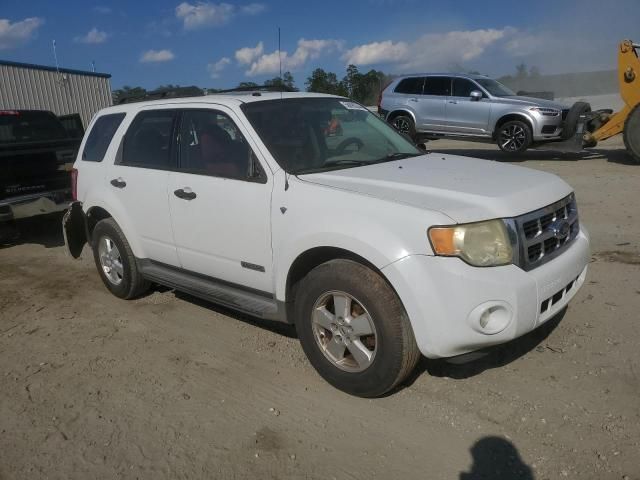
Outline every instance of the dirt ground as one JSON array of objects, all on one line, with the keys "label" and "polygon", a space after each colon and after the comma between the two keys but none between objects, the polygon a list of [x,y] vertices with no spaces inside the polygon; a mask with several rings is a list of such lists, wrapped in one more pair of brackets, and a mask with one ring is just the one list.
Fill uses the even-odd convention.
[{"label": "dirt ground", "polygon": [[[78,262],[65,256],[57,218],[25,222],[21,241],[0,249],[0,479],[261,479],[290,478],[319,479],[512,479],[640,479],[640,225],[637,215],[640,167],[628,164],[619,141],[613,141],[586,155],[529,151],[518,164],[552,172],[566,179],[576,190],[581,219],[591,233],[593,254],[587,281],[565,313],[534,333],[492,351],[487,357],[462,365],[423,360],[408,385],[383,399],[365,400],[344,395],[324,382],[307,363],[292,328],[256,321],[162,288],[136,301],[124,302],[110,295],[100,282],[88,250]],[[494,146],[439,140],[428,145],[431,150],[508,161]]]}]

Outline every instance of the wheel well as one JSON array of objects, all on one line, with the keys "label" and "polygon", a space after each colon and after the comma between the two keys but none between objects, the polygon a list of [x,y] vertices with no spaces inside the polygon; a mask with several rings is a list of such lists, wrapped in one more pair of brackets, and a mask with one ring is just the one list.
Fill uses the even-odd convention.
[{"label": "wheel well", "polygon": [[397,110],[392,112],[388,115],[387,120],[390,124],[396,117],[403,115],[407,116],[413,119],[413,116],[407,111],[401,110]]},{"label": "wheel well", "polygon": [[328,261],[338,259],[346,259],[355,261],[368,267],[380,274],[384,279],[384,277],[376,267],[364,258],[350,251],[333,247],[316,247],[301,254],[297,257],[289,269],[286,286],[286,302],[291,305],[295,298],[295,289],[297,284],[312,270],[316,267]]},{"label": "wheel well", "polygon": [[112,217],[112,215],[106,210],[100,207],[92,207],[87,213],[87,230],[88,240],[91,241],[92,234],[95,227],[98,222],[104,219]]},{"label": "wheel well", "polygon": [[519,114],[509,114],[500,118],[497,122],[494,129],[493,134],[493,138],[495,139],[498,131],[501,126],[510,121],[522,121],[528,125],[530,130],[531,134],[533,134],[533,126],[530,120],[526,116]]}]

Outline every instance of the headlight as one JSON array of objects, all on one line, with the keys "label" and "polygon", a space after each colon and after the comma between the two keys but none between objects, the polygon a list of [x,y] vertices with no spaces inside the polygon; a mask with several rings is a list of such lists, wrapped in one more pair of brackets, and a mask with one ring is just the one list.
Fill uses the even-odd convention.
[{"label": "headlight", "polygon": [[545,116],[558,116],[561,112],[562,111],[553,108],[541,107],[530,107],[529,110],[532,111],[537,112]]},{"label": "headlight", "polygon": [[491,220],[482,222],[444,227],[433,227],[429,229],[428,235],[435,254],[441,256],[457,256],[473,266],[497,266],[512,263],[513,259],[513,252],[506,226],[502,220]]}]

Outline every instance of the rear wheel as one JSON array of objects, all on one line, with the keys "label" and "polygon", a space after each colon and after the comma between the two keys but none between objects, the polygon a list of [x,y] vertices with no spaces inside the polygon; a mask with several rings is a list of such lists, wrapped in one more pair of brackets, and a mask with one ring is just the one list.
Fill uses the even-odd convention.
[{"label": "rear wheel", "polygon": [[97,222],[92,235],[94,260],[101,278],[106,287],[117,297],[125,299],[130,299],[138,296],[147,291],[150,285],[141,275],[137,268],[135,257],[127,240],[119,226],[111,217]]},{"label": "rear wheel", "polygon": [[404,115],[399,115],[393,119],[391,123],[399,132],[409,136],[412,140],[416,138],[416,133],[415,124],[413,120],[410,116]]},{"label": "rear wheel", "polygon": [[632,110],[626,119],[623,131],[623,135],[624,143],[628,153],[630,154],[635,163],[640,164],[640,104],[637,104]]},{"label": "rear wheel", "polygon": [[420,356],[406,312],[396,294],[379,274],[366,266],[350,260],[332,260],[315,268],[301,281],[296,298],[296,328],[303,348],[310,362],[322,377],[336,388],[357,396],[368,397],[381,396],[403,381],[414,368]]},{"label": "rear wheel", "polygon": [[496,137],[499,148],[503,151],[510,153],[520,153],[525,151],[532,143],[532,135],[530,127],[524,121],[514,120],[505,123],[499,127]]}]

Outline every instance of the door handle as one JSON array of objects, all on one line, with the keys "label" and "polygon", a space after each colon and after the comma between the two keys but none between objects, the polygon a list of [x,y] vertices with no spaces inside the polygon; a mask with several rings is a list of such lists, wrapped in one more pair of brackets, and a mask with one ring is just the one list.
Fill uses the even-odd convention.
[{"label": "door handle", "polygon": [[197,197],[196,193],[192,191],[189,187],[185,187],[184,189],[178,189],[174,191],[174,195],[179,198],[186,200],[192,200],[196,198]]},{"label": "door handle", "polygon": [[111,180],[110,183],[114,187],[122,189],[122,188],[126,187],[126,182],[120,177]]},{"label": "door handle", "polygon": [[418,102],[418,99],[416,98],[410,98],[409,101],[414,102]]},{"label": "door handle", "polygon": [[448,103],[455,104],[459,103],[455,100],[449,100]]}]

